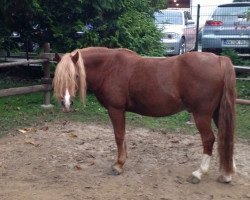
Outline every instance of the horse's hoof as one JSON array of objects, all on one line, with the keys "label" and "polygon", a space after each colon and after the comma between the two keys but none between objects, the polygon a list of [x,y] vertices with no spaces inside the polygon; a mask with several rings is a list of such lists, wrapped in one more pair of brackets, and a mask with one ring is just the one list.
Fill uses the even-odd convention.
[{"label": "horse's hoof", "polygon": [[194,184],[196,184],[200,183],[201,180],[196,177],[192,175],[191,176],[187,178],[187,182]]},{"label": "horse's hoof", "polygon": [[217,179],[218,182],[221,183],[230,183],[231,181],[231,177],[229,177],[227,178],[222,175],[220,175]]},{"label": "horse's hoof", "polygon": [[120,173],[123,173],[123,169],[116,165],[114,165],[111,167],[111,171],[112,175],[116,175],[115,176],[122,174]]}]

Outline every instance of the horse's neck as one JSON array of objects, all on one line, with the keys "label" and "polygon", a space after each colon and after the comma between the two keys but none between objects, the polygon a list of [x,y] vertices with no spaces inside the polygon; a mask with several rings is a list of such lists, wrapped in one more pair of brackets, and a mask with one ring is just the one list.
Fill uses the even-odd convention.
[{"label": "horse's neck", "polygon": [[107,77],[118,68],[116,67],[121,67],[121,63],[125,64],[123,63],[125,58],[127,63],[132,58],[136,57],[137,54],[131,51],[124,49],[117,49],[95,48],[91,48],[91,49],[83,51],[82,54],[86,70],[88,87],[92,88],[93,90],[100,87],[106,77]]},{"label": "horse's neck", "polygon": [[111,58],[112,57],[107,56],[103,54],[85,54],[83,58],[86,72],[86,76],[88,87],[89,89],[94,90],[98,90],[101,86],[104,80],[108,73],[109,73],[110,69],[109,65],[107,64]]}]

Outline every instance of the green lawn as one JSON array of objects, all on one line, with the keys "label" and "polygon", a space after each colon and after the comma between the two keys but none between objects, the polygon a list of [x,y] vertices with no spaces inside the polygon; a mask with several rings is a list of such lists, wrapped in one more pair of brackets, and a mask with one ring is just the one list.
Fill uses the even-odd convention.
[{"label": "green lawn", "polygon": [[[88,93],[86,106],[83,106],[77,99],[74,103],[74,111],[66,114],[62,112],[59,104],[52,97],[52,104],[56,106],[52,109],[48,110],[41,109],[41,105],[43,100],[43,94],[37,93],[33,94],[15,96],[0,98],[0,135],[4,135],[10,130],[35,125],[45,121],[64,120],[68,120],[86,122],[94,122],[105,123],[109,122],[107,111],[101,107],[92,93]],[[179,132],[192,133],[197,132],[194,125],[189,125],[186,123],[189,119],[189,115],[186,111],[169,117],[156,118],[146,117],[131,113],[127,113],[127,124],[134,126],[140,126],[164,132]],[[250,105],[237,105],[237,125],[236,134],[241,137],[250,139]],[[239,98],[250,99],[250,81],[237,81],[237,87]],[[26,82],[23,83],[19,81],[18,84],[12,82],[8,79],[0,79],[0,89],[14,86],[31,84]]]}]

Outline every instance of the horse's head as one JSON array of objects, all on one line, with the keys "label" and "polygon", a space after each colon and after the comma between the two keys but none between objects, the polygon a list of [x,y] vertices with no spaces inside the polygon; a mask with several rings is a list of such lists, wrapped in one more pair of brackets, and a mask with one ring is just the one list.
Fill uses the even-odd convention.
[{"label": "horse's head", "polygon": [[71,106],[73,103],[74,98],[78,90],[79,94],[79,95],[82,102],[84,102],[85,97],[86,93],[86,79],[84,66],[83,61],[78,51],[72,53],[68,53],[61,57],[57,54],[56,53],[55,57],[58,63],[56,69],[54,79],[53,81],[54,93],[56,97],[61,103],[63,107],[65,112],[69,112],[71,110]]}]

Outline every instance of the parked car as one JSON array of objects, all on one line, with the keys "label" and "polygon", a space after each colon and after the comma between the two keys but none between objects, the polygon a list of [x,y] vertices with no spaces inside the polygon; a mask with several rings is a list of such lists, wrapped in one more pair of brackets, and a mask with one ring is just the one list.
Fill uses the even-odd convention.
[{"label": "parked car", "polygon": [[167,55],[176,55],[185,53],[185,52],[193,50],[195,48],[196,36],[196,28],[195,23],[191,16],[190,12],[181,10],[173,10],[167,9],[165,10],[161,10],[158,12],[154,13],[155,18],[155,22],[158,28],[162,30],[164,37],[162,38],[162,42],[166,44],[167,47],[166,52]]},{"label": "parked car", "polygon": [[203,29],[201,43],[202,41],[202,51],[212,52],[216,53],[220,53],[224,48],[230,48],[234,49],[239,52],[245,52],[250,53],[250,3],[244,2],[239,2],[237,3],[223,4],[218,6],[214,11],[210,20],[207,20]]}]

